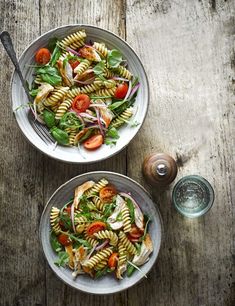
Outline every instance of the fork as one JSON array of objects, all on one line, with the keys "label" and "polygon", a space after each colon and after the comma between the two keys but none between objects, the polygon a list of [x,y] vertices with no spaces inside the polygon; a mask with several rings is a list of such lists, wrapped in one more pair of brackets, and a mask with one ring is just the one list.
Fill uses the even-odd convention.
[{"label": "fork", "polygon": [[[12,41],[10,34],[6,31],[2,31],[0,35],[0,39],[8,55],[12,62],[19,77],[25,92],[29,101],[33,103],[33,99],[29,92],[29,91],[21,71],[16,55]],[[28,118],[33,128],[38,135],[44,142],[47,145],[55,144],[56,143],[49,132],[45,126],[45,125],[41,124],[37,119],[33,117],[33,115],[31,109],[28,113]]]}]

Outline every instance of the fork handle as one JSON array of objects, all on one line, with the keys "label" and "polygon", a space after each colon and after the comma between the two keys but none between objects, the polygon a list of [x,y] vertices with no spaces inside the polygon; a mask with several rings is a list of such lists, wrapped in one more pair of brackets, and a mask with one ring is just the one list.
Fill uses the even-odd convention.
[{"label": "fork handle", "polygon": [[10,34],[6,31],[2,31],[0,35],[0,39],[6,51],[12,62],[19,77],[26,94],[30,102],[31,100],[31,103],[33,99],[32,98],[27,87],[19,65],[14,48]]}]

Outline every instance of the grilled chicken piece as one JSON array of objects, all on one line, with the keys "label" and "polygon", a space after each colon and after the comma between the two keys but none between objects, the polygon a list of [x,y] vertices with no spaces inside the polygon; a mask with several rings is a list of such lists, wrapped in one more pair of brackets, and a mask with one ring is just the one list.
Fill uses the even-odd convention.
[{"label": "grilled chicken piece", "polygon": [[140,253],[139,255],[135,255],[132,262],[137,266],[140,266],[147,262],[149,260],[149,256],[152,252],[153,251],[153,247],[151,239],[149,234],[146,234],[145,240],[142,243]]},{"label": "grilled chicken piece", "polygon": [[66,251],[69,256],[69,266],[72,270],[74,267],[74,258],[72,246],[71,244],[67,246],[65,246],[65,249]]},{"label": "grilled chicken piece", "polygon": [[82,74],[77,74],[74,79],[80,81],[84,81],[90,79],[94,77],[94,74],[93,69],[89,69],[85,70]]},{"label": "grilled chicken piece", "polygon": [[125,205],[125,201],[124,200],[121,196],[117,195],[116,200],[116,206],[114,211],[111,216],[107,219],[107,222],[113,230],[117,230],[121,228],[123,225],[123,221],[116,221],[116,219],[119,214],[123,209]]},{"label": "grilled chicken piece", "polygon": [[95,182],[93,181],[88,181],[83,184],[79,186],[75,189],[75,193],[74,200],[73,204],[75,208],[77,208],[79,203],[80,198],[84,193],[85,191],[94,186]]},{"label": "grilled chicken piece", "polygon": [[117,267],[116,273],[116,277],[119,279],[123,279],[122,274],[126,271],[127,267],[127,264],[123,264],[123,265]]},{"label": "grilled chicken piece", "polygon": [[96,62],[100,62],[101,60],[101,58],[95,49],[91,46],[85,46],[79,49],[79,53],[80,53],[82,57],[88,60]]},{"label": "grilled chicken piece", "polygon": [[66,85],[70,87],[74,84],[73,77],[73,71],[71,66],[68,62],[65,64],[65,68],[63,65],[63,61],[62,60],[58,60],[57,62],[57,66],[63,80],[63,81]]},{"label": "grilled chicken piece", "polygon": [[82,246],[81,245],[78,249],[74,250],[74,259],[73,257],[74,265],[74,272],[72,273],[73,277],[75,277],[79,274],[83,274],[85,273],[82,268],[82,266],[81,266],[87,255],[87,249]]},{"label": "grilled chicken piece", "polygon": [[134,211],[135,223],[138,228],[142,231],[144,231],[144,218],[143,214],[141,210],[137,204],[138,203],[133,202],[134,207]]},{"label": "grilled chicken piece", "polygon": [[42,102],[46,99],[50,92],[54,90],[54,87],[49,84],[46,83],[42,83],[40,87],[39,88],[38,87],[39,91],[37,95],[34,100],[35,104],[40,104],[38,103]]},{"label": "grilled chicken piece", "polygon": [[[106,128],[108,128],[108,126],[109,126],[111,122],[114,117],[114,115],[111,110],[107,107],[99,107],[97,106],[98,110],[99,109],[101,117],[103,120],[105,124]],[[95,103],[104,105],[105,106],[106,106],[106,102],[105,104],[102,100],[96,100],[96,102]]]}]

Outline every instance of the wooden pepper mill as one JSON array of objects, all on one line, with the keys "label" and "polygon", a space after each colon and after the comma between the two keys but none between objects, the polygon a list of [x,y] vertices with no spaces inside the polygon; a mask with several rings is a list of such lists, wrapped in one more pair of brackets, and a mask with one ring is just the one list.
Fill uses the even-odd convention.
[{"label": "wooden pepper mill", "polygon": [[164,153],[154,153],[146,157],[143,163],[143,168],[142,168],[144,176],[149,184],[156,186],[166,187],[168,185],[174,180],[177,174],[177,166],[175,160],[170,156]]}]

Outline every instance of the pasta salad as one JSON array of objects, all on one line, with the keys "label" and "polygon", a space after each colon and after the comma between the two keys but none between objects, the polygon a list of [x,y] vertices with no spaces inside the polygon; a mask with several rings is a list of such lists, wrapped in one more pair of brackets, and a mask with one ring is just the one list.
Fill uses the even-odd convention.
[{"label": "pasta salad", "polygon": [[87,37],[85,30],[80,30],[60,40],[52,39],[46,48],[40,48],[35,55],[35,60],[36,64],[33,82],[31,86],[30,93],[35,99],[31,108],[36,119],[47,126],[51,134],[58,144],[62,145],[79,147],[81,145],[88,150],[94,150],[102,146],[104,143],[108,145],[114,145],[119,137],[118,130],[116,130],[125,124],[135,125],[139,123],[129,121],[133,114],[133,106],[140,84],[137,77],[134,77],[127,67],[128,63],[122,56],[121,52],[115,49],[109,50],[105,44],[101,42],[86,41]]},{"label": "pasta salad", "polygon": [[72,274],[74,278],[81,274],[87,274],[96,279],[109,273],[114,273],[117,279],[122,279],[125,272],[129,278],[135,270],[148,261],[153,249],[152,241],[148,232],[149,217],[142,212],[139,206],[134,199],[129,193],[120,192],[104,178],[97,182],[91,181],[87,181],[75,189],[74,197],[60,209],[56,207],[52,207],[50,214],[50,222],[51,228],[50,239],[53,250],[59,255],[55,263],[58,266],[67,266],[73,271]]}]

